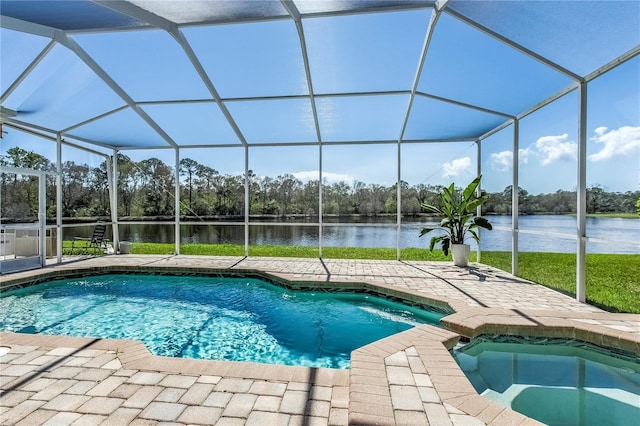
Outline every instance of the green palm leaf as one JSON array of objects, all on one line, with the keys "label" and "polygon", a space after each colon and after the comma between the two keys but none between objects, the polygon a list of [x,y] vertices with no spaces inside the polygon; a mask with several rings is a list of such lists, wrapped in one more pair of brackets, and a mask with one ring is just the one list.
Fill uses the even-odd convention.
[{"label": "green palm leaf", "polygon": [[479,194],[478,188],[480,187],[481,176],[478,176],[461,191],[456,189],[454,183],[444,187],[439,195],[440,207],[424,203],[420,206],[425,210],[442,216],[439,227],[426,227],[421,230],[419,238],[432,231],[439,229],[444,231],[444,235],[432,237],[428,248],[432,251],[437,243],[441,243],[443,251],[447,256],[451,244],[463,244],[468,233],[478,244],[480,235],[475,229],[480,228],[491,230],[492,226],[486,218],[476,215],[476,209],[489,200],[487,194]]}]

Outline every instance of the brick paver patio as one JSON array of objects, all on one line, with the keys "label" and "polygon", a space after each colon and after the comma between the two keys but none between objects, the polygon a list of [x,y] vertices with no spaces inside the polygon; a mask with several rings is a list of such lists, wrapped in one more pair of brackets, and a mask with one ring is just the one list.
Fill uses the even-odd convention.
[{"label": "brick paver patio", "polygon": [[292,286],[350,287],[450,308],[456,312],[442,320],[446,330],[423,325],[362,347],[352,353],[350,370],[342,370],[155,357],[139,341],[0,333],[0,425],[72,425],[175,424],[318,425],[374,424],[389,425],[428,425],[537,424],[534,420],[500,406],[478,395],[448,352],[461,336],[471,337],[486,333],[571,337],[640,354],[640,315],[608,313],[546,288],[480,264],[462,270],[448,263],[317,259],[121,255],[92,258],[0,277],[2,289],[66,274],[93,271],[148,271],[179,270],[187,272],[263,272]]}]

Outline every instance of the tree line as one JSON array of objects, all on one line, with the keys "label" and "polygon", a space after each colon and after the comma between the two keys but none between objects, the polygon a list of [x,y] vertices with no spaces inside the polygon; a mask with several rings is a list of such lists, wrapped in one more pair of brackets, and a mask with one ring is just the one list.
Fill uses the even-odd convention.
[{"label": "tree line", "polygon": [[[118,217],[146,217],[173,216],[175,202],[174,169],[155,157],[137,162],[120,153],[118,157]],[[223,174],[190,158],[184,158],[179,162],[181,215],[187,217],[243,217],[245,200],[244,175]],[[290,173],[274,177],[257,175],[249,170],[249,215],[282,217],[292,215],[317,216],[319,209],[319,180],[302,181]],[[66,160],[62,165],[62,214],[64,218],[106,217],[110,216],[108,182],[106,161],[96,168]],[[352,183],[340,182],[323,185],[323,213],[330,215],[361,215],[372,216],[397,214],[397,185],[386,186],[356,181]],[[37,177],[2,172],[0,177],[2,221],[34,218],[37,212],[38,192]],[[533,195],[518,187],[519,210],[521,214],[576,214],[576,191],[559,190],[554,193]],[[587,188],[587,213],[640,213],[640,191],[608,192],[598,186]],[[437,204],[442,185],[421,184],[413,185],[400,181],[402,215],[418,215],[422,213],[421,204]],[[0,157],[0,165],[55,172],[57,166],[44,157],[15,146]],[[512,187],[508,186],[501,192],[491,193],[483,214],[511,214],[512,202]],[[47,218],[54,218],[56,211],[56,197],[55,176],[46,175]]]}]

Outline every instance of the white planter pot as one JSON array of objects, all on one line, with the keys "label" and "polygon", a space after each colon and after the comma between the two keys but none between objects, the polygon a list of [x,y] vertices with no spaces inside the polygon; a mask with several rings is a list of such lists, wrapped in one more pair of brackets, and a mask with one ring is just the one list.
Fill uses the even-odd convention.
[{"label": "white planter pot", "polygon": [[129,254],[131,251],[132,243],[127,241],[120,241],[119,244],[119,253],[122,254]]},{"label": "white planter pot", "polygon": [[451,244],[451,251],[454,264],[459,267],[465,267],[468,265],[468,261],[470,253],[470,245],[466,244]]}]

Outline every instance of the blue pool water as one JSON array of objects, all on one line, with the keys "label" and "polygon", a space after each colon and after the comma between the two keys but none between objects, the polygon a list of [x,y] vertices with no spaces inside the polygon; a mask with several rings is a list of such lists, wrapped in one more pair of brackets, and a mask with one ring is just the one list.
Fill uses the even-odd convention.
[{"label": "blue pool water", "polygon": [[615,354],[583,343],[555,340],[515,340],[507,337],[504,342],[487,340],[482,338],[453,352],[455,357],[477,392],[500,404],[547,424],[552,425],[640,426],[640,356]]},{"label": "blue pool water", "polygon": [[62,280],[5,293],[0,299],[0,331],[88,337],[139,339],[156,355],[216,360],[229,360],[336,368],[349,368],[350,351],[379,339],[424,323],[437,325],[444,314],[417,309],[376,297],[347,293],[320,293],[288,291],[258,279],[154,275],[113,274]]}]

